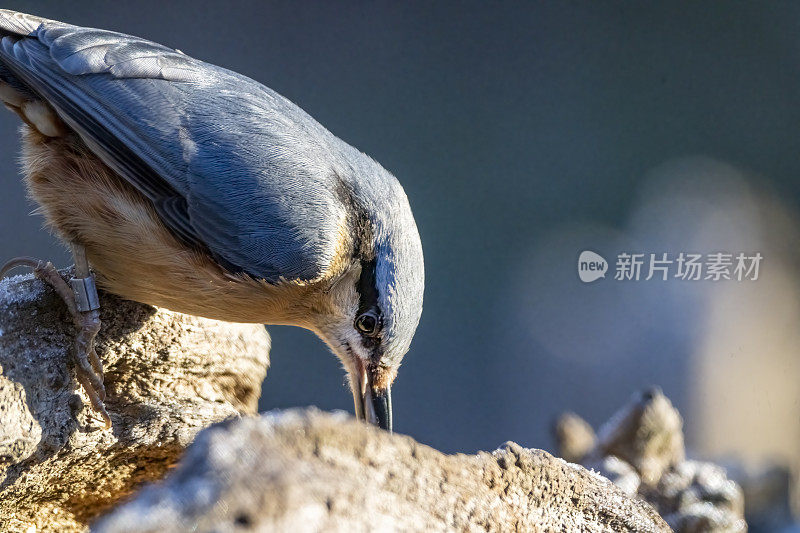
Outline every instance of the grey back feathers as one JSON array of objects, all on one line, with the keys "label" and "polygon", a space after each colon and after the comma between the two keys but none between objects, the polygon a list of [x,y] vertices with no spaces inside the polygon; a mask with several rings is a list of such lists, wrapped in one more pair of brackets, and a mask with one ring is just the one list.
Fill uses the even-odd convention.
[{"label": "grey back feathers", "polygon": [[101,159],[152,201],[163,223],[182,241],[207,249],[222,265],[274,283],[283,280],[311,280],[324,276],[336,253],[351,214],[341,192],[352,194],[371,224],[380,305],[386,319],[388,350],[403,355],[422,311],[423,262],[418,233],[405,194],[395,178],[374,161],[334,136],[297,106],[265,86],[237,73],[191,58],[178,51],[135,37],[108,31],[79,27],[0,9],[0,78],[46,99]]}]

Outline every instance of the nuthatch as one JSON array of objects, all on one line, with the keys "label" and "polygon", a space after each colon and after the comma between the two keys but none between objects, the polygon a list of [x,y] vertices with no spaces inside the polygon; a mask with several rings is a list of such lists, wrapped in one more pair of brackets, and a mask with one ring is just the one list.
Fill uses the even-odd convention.
[{"label": "nuthatch", "polygon": [[108,426],[101,363],[92,346],[99,324],[92,266],[103,289],[128,299],[219,320],[300,326],[316,333],[341,360],[348,374],[357,416],[391,430],[390,387],[415,332],[422,309],[424,277],[421,241],[404,191],[395,177],[366,155],[337,138],[290,101],[270,89],[240,74],[194,59],[177,50],[129,35],[76,26],[0,9],[0,99],[23,119],[23,166],[29,194],[38,203],[48,225],[72,248],[77,273],[68,286],[49,263],[23,258],[10,261],[4,269],[28,264],[65,299],[80,330],[76,342],[77,376]]}]

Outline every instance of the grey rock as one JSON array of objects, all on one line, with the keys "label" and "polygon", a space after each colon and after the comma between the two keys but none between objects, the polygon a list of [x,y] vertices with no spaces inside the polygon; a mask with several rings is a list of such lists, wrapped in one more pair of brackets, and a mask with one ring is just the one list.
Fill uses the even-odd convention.
[{"label": "grey rock", "polygon": [[599,457],[610,455],[616,456],[632,465],[640,475],[643,484],[649,485],[655,484],[669,468],[682,462],[685,458],[684,442],[682,428],[682,418],[666,396],[659,389],[655,388],[634,395],[632,400],[598,430],[596,449],[590,454]]},{"label": "grey rock", "polygon": [[[744,517],[744,501],[741,488],[728,478],[724,469],[711,463],[686,460],[681,416],[659,389],[652,389],[636,395],[600,429],[594,447],[581,459],[581,464],[607,477],[629,495],[641,498],[651,503],[677,533],[738,533],[748,530]],[[564,442],[576,440],[574,434],[587,434],[587,430],[574,420],[578,415],[570,415],[571,422],[560,427],[569,429],[569,437],[555,435],[561,449]]]},{"label": "grey rock", "polygon": [[641,484],[641,480],[635,469],[630,465],[624,461],[614,456],[607,456],[593,462],[584,464],[584,466],[598,473],[608,479],[629,496],[637,496]]},{"label": "grey rock", "polygon": [[75,331],[65,306],[49,287],[27,275],[0,281],[0,531],[27,531],[33,526],[38,531],[86,531],[87,523],[145,482],[162,478],[199,430],[215,422],[255,412],[269,357],[269,338],[263,326],[232,324],[182,315],[100,294],[102,327],[96,348],[105,365],[106,404],[114,425],[106,431],[74,377],[70,353]]},{"label": "grey rock", "polygon": [[670,525],[677,531],[688,533],[703,532],[745,532],[747,528],[744,518],[744,501],[742,491],[735,482],[727,478],[725,470],[714,464],[696,461],[685,461],[664,475],[655,490],[650,490],[646,496],[657,508]]},{"label": "grey rock", "polygon": [[588,423],[575,413],[567,412],[558,417],[553,428],[554,436],[556,441],[559,456],[568,461],[578,463],[594,448],[596,441],[596,437],[593,429]]},{"label": "grey rock", "polygon": [[670,531],[667,525],[647,503],[627,496],[605,478],[539,450],[525,449],[511,442],[492,453],[480,452],[475,455],[445,455],[408,437],[377,430],[342,414],[327,414],[312,409],[267,413],[258,418],[247,418],[219,424],[200,433],[177,467],[164,482],[150,486],[100,520],[93,528],[95,533],[293,531]]}]

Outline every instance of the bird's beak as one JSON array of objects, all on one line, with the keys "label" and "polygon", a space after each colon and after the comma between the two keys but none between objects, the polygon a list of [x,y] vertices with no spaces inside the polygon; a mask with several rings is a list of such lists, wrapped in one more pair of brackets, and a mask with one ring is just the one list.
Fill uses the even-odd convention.
[{"label": "bird's beak", "polygon": [[368,421],[387,431],[392,432],[392,415],[391,392],[391,386],[387,385],[385,389],[377,389],[369,386],[363,400]]},{"label": "bird's beak", "polygon": [[391,387],[388,383],[384,388],[375,387],[372,381],[371,373],[361,371],[357,384],[353,389],[356,416],[359,420],[366,421],[390,432],[392,431],[392,418]]}]

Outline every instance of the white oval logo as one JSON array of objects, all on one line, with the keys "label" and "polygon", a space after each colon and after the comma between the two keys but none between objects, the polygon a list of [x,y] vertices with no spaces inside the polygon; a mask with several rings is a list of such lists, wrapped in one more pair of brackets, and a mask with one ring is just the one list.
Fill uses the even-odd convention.
[{"label": "white oval logo", "polygon": [[586,250],[581,253],[578,260],[578,274],[581,281],[587,283],[592,282],[600,278],[604,278],[608,268],[608,262],[601,256],[594,252]]}]

